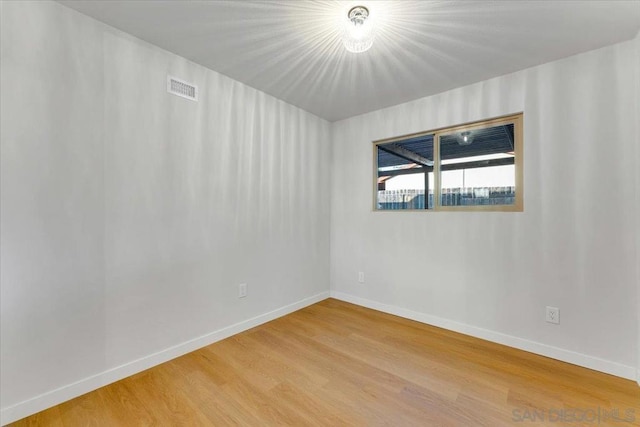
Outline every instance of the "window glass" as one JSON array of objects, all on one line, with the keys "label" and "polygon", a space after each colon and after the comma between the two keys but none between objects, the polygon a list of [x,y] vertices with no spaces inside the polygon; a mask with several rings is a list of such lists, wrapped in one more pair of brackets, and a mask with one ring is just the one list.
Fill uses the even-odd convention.
[{"label": "window glass", "polygon": [[445,206],[510,205],[515,204],[516,184],[514,131],[514,125],[512,123],[478,129],[458,131],[440,136],[440,169],[441,173],[440,188],[440,205]]},{"label": "window glass", "polygon": [[434,203],[434,173],[433,169],[434,163],[434,135],[422,135],[422,136],[385,144],[377,145],[377,210],[400,210],[433,209]]}]

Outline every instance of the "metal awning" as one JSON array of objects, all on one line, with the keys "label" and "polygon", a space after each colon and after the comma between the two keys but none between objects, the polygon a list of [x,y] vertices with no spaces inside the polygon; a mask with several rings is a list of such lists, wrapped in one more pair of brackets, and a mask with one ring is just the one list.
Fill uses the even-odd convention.
[{"label": "metal awning", "polygon": [[[469,135],[471,143],[467,145],[462,144],[462,137],[460,133],[445,135],[440,138],[440,144],[441,160],[446,160],[467,157],[472,157],[503,153],[510,153],[514,151],[514,124],[508,124],[497,126],[471,131]],[[433,162],[434,134],[429,134],[385,144],[378,145],[378,168]]]}]

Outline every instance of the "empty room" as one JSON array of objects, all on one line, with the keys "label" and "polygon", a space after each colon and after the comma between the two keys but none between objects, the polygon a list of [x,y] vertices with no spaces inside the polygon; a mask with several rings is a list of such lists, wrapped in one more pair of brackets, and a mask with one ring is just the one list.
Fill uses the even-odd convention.
[{"label": "empty room", "polygon": [[579,1],[279,0],[0,0],[0,426],[423,426],[640,426],[640,0]]}]

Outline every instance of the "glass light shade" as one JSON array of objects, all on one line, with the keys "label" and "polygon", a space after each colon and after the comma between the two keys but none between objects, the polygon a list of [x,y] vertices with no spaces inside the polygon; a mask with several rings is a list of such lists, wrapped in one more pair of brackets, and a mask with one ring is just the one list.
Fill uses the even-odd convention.
[{"label": "glass light shade", "polygon": [[368,50],[372,46],[375,35],[373,26],[369,16],[369,12],[367,8],[360,6],[356,6],[349,11],[348,16],[344,24],[343,35],[342,40],[345,47],[348,51],[355,53],[360,53]]}]

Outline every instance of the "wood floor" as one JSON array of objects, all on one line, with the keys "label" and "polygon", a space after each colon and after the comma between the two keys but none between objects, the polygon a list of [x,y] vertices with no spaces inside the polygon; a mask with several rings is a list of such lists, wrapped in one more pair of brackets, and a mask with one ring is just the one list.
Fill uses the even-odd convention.
[{"label": "wood floor", "polygon": [[640,426],[640,388],[636,383],[550,359],[338,301],[329,299],[299,311],[138,374],[17,422],[14,426],[101,426],[294,425],[491,426],[514,425],[585,425]]}]

